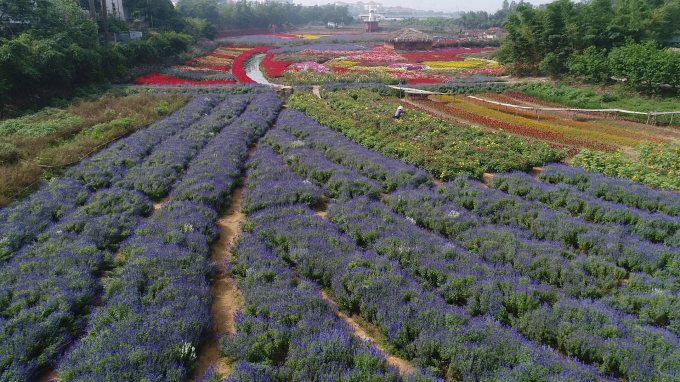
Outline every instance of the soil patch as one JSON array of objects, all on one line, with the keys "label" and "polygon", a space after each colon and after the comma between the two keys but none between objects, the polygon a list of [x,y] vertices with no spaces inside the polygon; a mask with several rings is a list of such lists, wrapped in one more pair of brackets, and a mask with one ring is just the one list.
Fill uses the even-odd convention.
[{"label": "soil patch", "polygon": [[[337,316],[350,325],[353,330],[355,335],[365,341],[369,341],[382,352],[387,353],[377,340],[379,333],[378,328],[361,317],[353,315],[352,317],[348,316],[344,313],[336,309]],[[402,375],[407,375],[412,374],[414,370],[414,366],[404,359],[389,354],[386,358],[388,364],[396,367]],[[330,298],[326,292],[322,291],[322,298],[335,308],[336,306],[335,302]]]},{"label": "soil patch", "polygon": [[36,382],[48,382],[54,380],[56,380],[58,377],[56,370],[52,370],[54,371],[47,372],[39,376],[36,380]]},{"label": "soil patch", "polygon": [[156,211],[162,208],[162,205],[169,201],[170,197],[169,195],[160,200],[158,203],[154,203],[153,206],[154,211]]},{"label": "soil patch", "polygon": [[534,179],[539,180],[539,176],[543,170],[543,167],[533,167],[533,168],[530,172],[531,175]]},{"label": "soil patch", "polygon": [[495,174],[489,173],[483,173],[482,176],[482,180],[484,184],[484,186],[488,187],[488,184],[492,183],[494,178]]},{"label": "soil patch", "polygon": [[236,332],[234,317],[235,312],[242,307],[243,299],[235,281],[224,272],[222,265],[230,256],[230,249],[234,239],[240,234],[240,223],[245,219],[245,215],[241,213],[242,187],[238,187],[232,194],[232,202],[229,208],[218,220],[217,224],[220,230],[220,236],[211,246],[211,260],[218,265],[216,275],[211,281],[211,291],[213,298],[211,309],[213,320],[212,329],[207,341],[200,350],[198,357],[198,368],[194,377],[201,376],[211,365],[215,365],[221,374],[228,374],[231,369],[219,355],[218,337],[228,334],[232,334]]}]

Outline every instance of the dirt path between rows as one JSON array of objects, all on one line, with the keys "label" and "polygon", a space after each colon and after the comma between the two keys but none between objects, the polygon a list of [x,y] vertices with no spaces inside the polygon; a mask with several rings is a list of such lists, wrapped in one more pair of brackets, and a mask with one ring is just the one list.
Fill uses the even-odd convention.
[{"label": "dirt path between rows", "polygon": [[240,223],[245,219],[245,215],[241,213],[242,186],[234,190],[230,207],[218,220],[217,224],[220,230],[220,236],[211,246],[211,260],[218,265],[215,277],[211,281],[210,289],[213,299],[211,310],[213,325],[207,341],[203,346],[198,355],[198,368],[195,374],[195,378],[201,376],[211,365],[215,365],[221,374],[228,374],[231,369],[220,356],[218,338],[223,335],[236,333],[234,318],[235,313],[242,305],[243,299],[234,279],[224,272],[222,265],[230,256],[230,249],[234,238],[240,234]]},{"label": "dirt path between rows", "polygon": [[[322,291],[321,293],[322,297],[327,303],[335,308],[337,316],[348,324],[353,329],[355,336],[356,336],[365,341],[369,341],[378,349],[384,353],[388,353],[384,349],[369,332],[376,332],[379,330],[359,317],[350,317],[338,310],[335,302],[330,298],[326,292]],[[392,355],[385,357],[388,364],[396,367],[402,375],[408,375],[412,374],[414,370],[414,366],[406,360]],[[363,324],[356,322],[361,320]]]},{"label": "dirt path between rows", "polygon": [[163,204],[164,204],[170,200],[170,196],[168,195],[163,198],[157,203],[154,203],[153,206],[154,211],[156,211],[162,208]]}]

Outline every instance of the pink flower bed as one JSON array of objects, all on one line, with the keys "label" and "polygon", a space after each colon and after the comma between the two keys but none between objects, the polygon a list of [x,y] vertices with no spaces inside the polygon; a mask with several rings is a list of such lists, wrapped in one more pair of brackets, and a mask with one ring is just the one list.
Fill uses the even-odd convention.
[{"label": "pink flower bed", "polygon": [[353,54],[347,57],[348,60],[357,61],[403,61],[404,57],[398,55],[369,51],[365,52],[361,52],[357,54],[357,52],[353,52]]},{"label": "pink flower bed", "polygon": [[289,65],[289,68],[291,68],[303,70],[314,70],[320,73],[326,73],[330,71],[331,70],[327,67],[321,64],[317,63],[313,61],[305,61],[307,62],[302,62],[296,63]]}]

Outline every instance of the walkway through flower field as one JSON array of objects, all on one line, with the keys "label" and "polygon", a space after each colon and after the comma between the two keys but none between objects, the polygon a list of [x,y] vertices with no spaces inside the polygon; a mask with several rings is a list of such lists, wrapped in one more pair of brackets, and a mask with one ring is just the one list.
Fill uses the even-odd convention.
[{"label": "walkway through flower field", "polygon": [[268,81],[265,77],[260,68],[261,61],[265,58],[266,54],[263,53],[259,54],[253,55],[247,63],[247,67],[245,68],[247,76],[259,84],[272,86],[275,87],[280,87],[283,85],[274,84]]}]

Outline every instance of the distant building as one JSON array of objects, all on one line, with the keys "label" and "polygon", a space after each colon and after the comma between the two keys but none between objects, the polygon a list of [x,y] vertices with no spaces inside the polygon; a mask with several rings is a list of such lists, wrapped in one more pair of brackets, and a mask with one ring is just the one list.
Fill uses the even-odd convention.
[{"label": "distant building", "polygon": [[427,50],[431,49],[434,41],[432,37],[424,33],[413,28],[404,28],[391,33],[384,39],[384,47],[389,49],[400,50]]},{"label": "distant building", "polygon": [[364,21],[364,31],[367,32],[373,32],[378,31],[378,22],[375,15],[375,11],[373,9],[369,10],[369,16],[367,21]]}]

